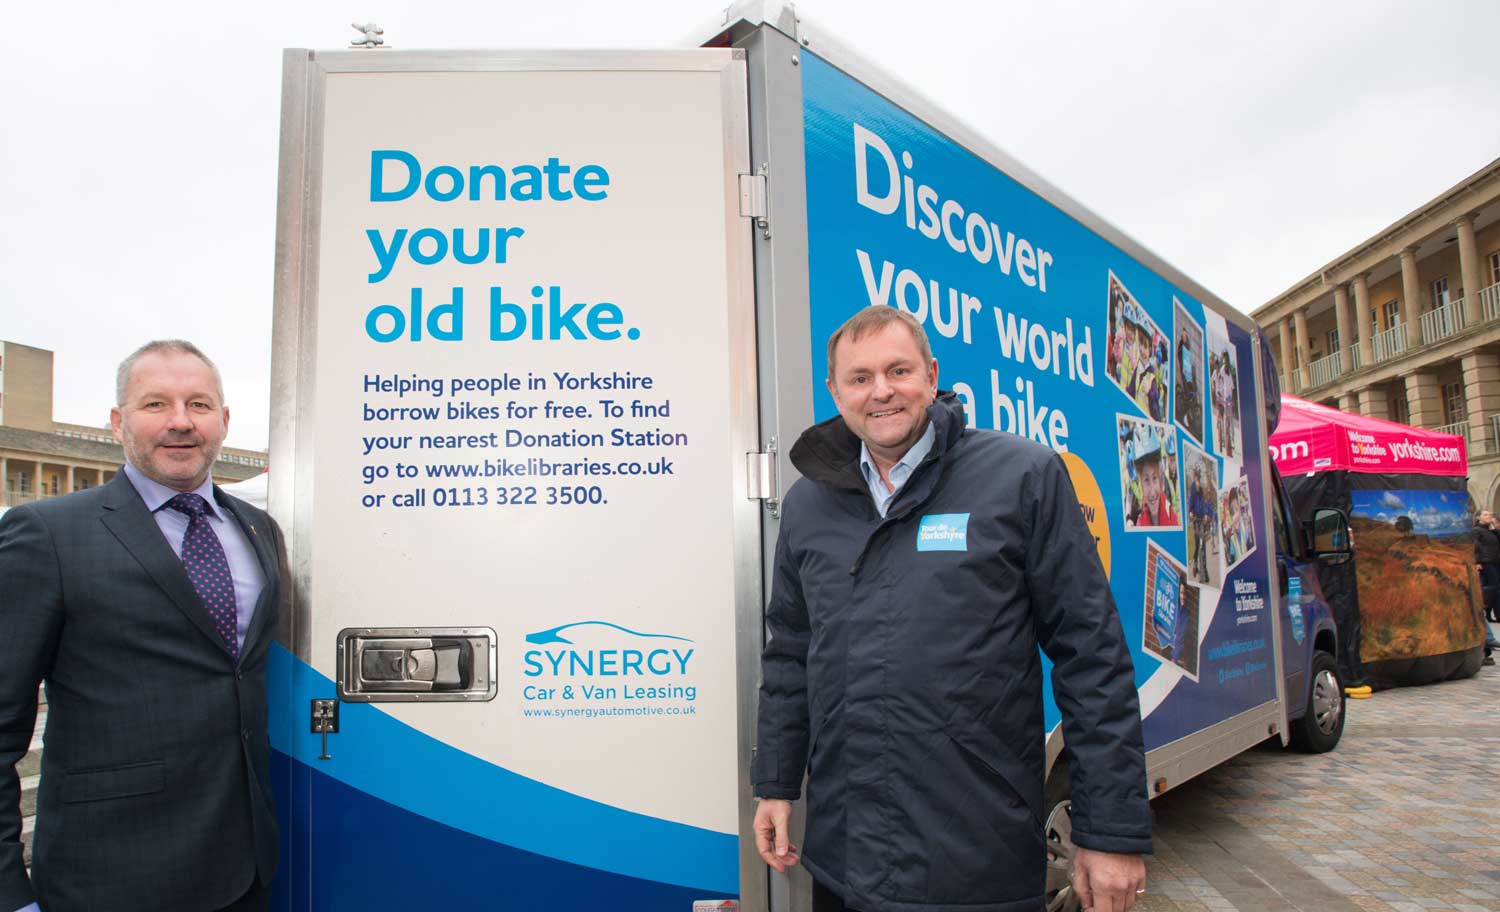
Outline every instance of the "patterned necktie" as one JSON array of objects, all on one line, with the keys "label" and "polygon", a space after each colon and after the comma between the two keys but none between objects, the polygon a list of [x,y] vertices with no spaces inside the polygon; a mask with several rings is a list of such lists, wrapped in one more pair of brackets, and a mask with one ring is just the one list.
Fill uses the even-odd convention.
[{"label": "patterned necktie", "polygon": [[238,660],[237,609],[234,586],[225,552],[206,515],[209,509],[207,501],[197,493],[182,493],[171,498],[165,505],[188,516],[188,525],[182,542],[181,557],[190,580],[232,657]]}]

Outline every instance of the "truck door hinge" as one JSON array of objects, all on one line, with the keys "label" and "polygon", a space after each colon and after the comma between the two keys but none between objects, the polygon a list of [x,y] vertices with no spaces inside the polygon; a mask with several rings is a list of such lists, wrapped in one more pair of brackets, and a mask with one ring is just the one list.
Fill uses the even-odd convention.
[{"label": "truck door hinge", "polygon": [[769,441],[766,452],[747,453],[747,498],[755,500],[761,500],[773,517],[779,518],[779,495],[776,475],[777,441],[774,437]]},{"label": "truck door hinge", "polygon": [[768,175],[768,164],[762,163],[758,172],[754,174],[739,174],[740,216],[754,220],[764,239],[771,239],[768,217],[767,179]]}]

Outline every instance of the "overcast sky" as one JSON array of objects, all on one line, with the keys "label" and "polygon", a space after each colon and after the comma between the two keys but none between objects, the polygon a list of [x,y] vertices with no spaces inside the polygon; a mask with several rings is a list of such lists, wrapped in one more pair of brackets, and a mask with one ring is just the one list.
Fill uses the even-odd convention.
[{"label": "overcast sky", "polygon": [[[798,10],[979,130],[1017,158],[1239,309],[1250,310],[1500,155],[1499,3],[1487,0],[1417,2],[995,2],[807,0]],[[348,22],[374,20],[395,47],[673,47],[721,14],[723,6],[684,0],[512,2],[262,2],[251,7],[163,2],[125,5],[85,2],[8,4],[0,38],[0,338],[56,351],[55,418],[94,425],[107,421],[114,364],[140,340],[165,336],[190,337],[221,363],[232,409],[231,445],[266,446],[281,48],[342,48],[354,34]]]}]

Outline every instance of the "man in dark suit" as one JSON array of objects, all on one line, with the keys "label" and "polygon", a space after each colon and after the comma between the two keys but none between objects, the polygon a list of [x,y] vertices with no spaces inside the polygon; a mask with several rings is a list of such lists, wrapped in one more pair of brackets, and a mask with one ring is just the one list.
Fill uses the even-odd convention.
[{"label": "man in dark suit", "polygon": [[[265,669],[277,615],[283,549],[279,530],[265,513],[214,488],[209,475],[225,436],[229,417],[217,368],[190,343],[170,341],[145,345],[121,364],[111,426],[126,455],[126,467],[102,487],[12,509],[0,521],[0,912],[40,907],[45,912],[170,910],[184,912],[264,909],[277,859],[278,839],[270,794]],[[17,763],[28,750],[43,680],[49,704],[30,878],[23,865]]]}]

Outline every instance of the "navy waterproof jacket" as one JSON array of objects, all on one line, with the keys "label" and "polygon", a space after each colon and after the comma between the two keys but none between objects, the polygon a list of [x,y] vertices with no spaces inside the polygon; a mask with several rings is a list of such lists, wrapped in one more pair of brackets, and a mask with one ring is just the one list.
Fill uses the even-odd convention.
[{"label": "navy waterproof jacket", "polygon": [[866,912],[1033,912],[1043,905],[1046,850],[1042,833],[1044,756],[1040,646],[1054,663],[1053,682],[1071,765],[1073,841],[1083,847],[1119,853],[1149,853],[1151,831],[1139,713],[1132,663],[1106,578],[1061,457],[1011,433],[965,429],[963,409],[946,391],[928,410],[937,434],[933,448],[892,501],[886,519],[878,515],[858,466],[860,442],[838,417],[807,430],[791,452],[802,477],[788,492],[776,552],[753,775],[756,796],[796,799],[807,772],[807,829],[801,858],[815,879]]}]

